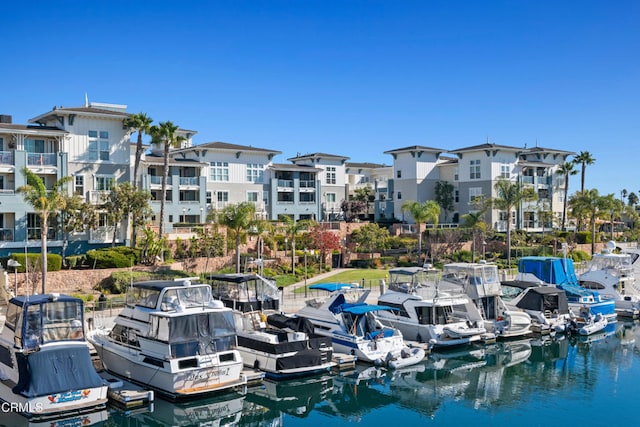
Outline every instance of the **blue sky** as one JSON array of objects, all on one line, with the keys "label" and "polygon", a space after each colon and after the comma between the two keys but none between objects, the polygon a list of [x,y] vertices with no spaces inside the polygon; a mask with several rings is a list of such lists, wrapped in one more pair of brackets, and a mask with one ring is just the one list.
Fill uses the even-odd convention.
[{"label": "blue sky", "polygon": [[[640,2],[629,0],[605,1],[518,1],[340,0],[186,1],[48,1],[8,2],[2,5],[0,88],[0,113],[13,115],[14,123],[21,123],[56,106],[82,106],[86,92],[90,101],[126,104],[129,112],[147,112],[156,122],[170,120],[181,127],[198,131],[194,143],[222,141],[283,151],[274,161],[283,163],[298,153],[322,152],[347,156],[354,162],[393,163],[385,151],[416,144],[453,150],[486,142],[515,146],[536,146],[590,152],[597,161],[586,169],[586,187],[619,196],[622,189],[640,192],[640,169],[637,158],[640,135]],[[570,193],[580,188],[578,174],[571,178]]]}]

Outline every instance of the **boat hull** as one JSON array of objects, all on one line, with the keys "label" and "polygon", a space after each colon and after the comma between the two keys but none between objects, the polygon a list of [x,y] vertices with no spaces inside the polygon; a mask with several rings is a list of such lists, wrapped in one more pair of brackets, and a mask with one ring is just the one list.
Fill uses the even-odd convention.
[{"label": "boat hull", "polygon": [[[241,375],[243,367],[242,360],[237,350],[216,354],[161,361],[145,356],[135,349],[115,343],[105,336],[98,336],[94,335],[89,337],[95,348],[106,370],[115,375],[127,380],[152,389],[165,397],[177,400],[211,394],[243,386],[247,384],[247,379]],[[220,359],[229,359],[221,363]],[[185,366],[182,370],[179,366]]]}]

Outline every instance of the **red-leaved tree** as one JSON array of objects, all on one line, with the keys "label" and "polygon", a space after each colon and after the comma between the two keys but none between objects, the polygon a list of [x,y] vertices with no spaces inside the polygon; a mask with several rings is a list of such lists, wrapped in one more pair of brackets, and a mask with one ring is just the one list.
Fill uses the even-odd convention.
[{"label": "red-leaved tree", "polygon": [[326,254],[332,251],[340,249],[340,239],[338,235],[328,230],[323,229],[321,224],[317,224],[308,232],[308,237],[312,248],[318,250],[320,253],[320,270],[322,267],[322,261],[326,259]]}]

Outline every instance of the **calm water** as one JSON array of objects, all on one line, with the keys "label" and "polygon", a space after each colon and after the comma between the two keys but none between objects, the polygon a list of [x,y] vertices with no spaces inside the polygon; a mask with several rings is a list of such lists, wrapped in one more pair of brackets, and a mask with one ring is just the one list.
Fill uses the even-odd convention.
[{"label": "calm water", "polygon": [[[533,339],[498,343],[494,345],[444,353],[435,353],[419,365],[395,371],[364,367],[351,374],[321,376],[311,379],[276,383],[270,382],[250,390],[246,395],[232,395],[182,404],[173,404],[157,399],[152,409],[128,415],[110,410],[94,415],[93,419],[70,419],[57,425],[152,426],[330,426],[358,423],[364,426],[428,425],[465,426],[470,424],[504,426],[558,426],[562,425],[603,426],[614,422],[634,424],[638,421],[637,405],[640,389],[640,324],[617,322],[607,333],[585,339],[562,338],[555,340]],[[0,424],[16,425],[3,419]]]}]

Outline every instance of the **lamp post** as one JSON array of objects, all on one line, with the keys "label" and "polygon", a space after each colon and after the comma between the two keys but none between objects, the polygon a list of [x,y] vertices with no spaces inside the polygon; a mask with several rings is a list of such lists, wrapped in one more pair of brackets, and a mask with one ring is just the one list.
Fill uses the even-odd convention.
[{"label": "lamp post", "polygon": [[284,240],[285,246],[285,260],[287,257],[287,253],[288,239],[286,236]]},{"label": "lamp post", "polygon": [[483,250],[482,255],[483,260],[486,259],[485,256],[487,242],[485,241],[482,242]]},{"label": "lamp post", "polygon": [[304,262],[305,276],[304,280],[305,286],[305,297],[307,297],[307,250],[305,247],[304,252]]},{"label": "lamp post", "polygon": [[16,296],[18,295],[17,280],[17,268],[21,266],[21,265],[18,261],[13,259],[9,259],[7,263],[7,265],[14,268],[15,285],[15,291],[14,291]]}]

